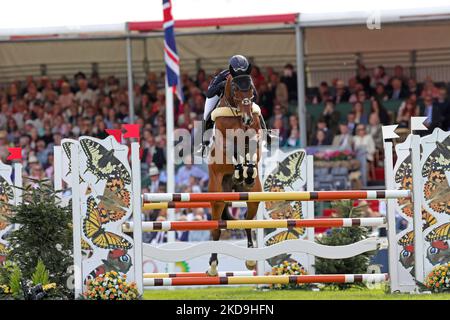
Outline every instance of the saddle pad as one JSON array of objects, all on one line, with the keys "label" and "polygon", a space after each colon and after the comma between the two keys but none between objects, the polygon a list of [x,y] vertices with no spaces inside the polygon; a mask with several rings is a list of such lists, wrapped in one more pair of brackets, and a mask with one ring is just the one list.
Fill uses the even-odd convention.
[{"label": "saddle pad", "polygon": [[[234,117],[239,116],[241,115],[239,111],[235,108],[223,107],[219,107],[214,110],[211,114],[211,118],[214,122],[217,117]],[[253,102],[252,107],[252,112],[253,114],[257,114],[259,117],[261,114],[261,110],[259,106]]]}]

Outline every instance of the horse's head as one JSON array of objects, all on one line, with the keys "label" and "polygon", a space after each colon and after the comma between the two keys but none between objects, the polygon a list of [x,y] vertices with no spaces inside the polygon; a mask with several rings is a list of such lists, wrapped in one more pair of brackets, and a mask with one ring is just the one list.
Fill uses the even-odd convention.
[{"label": "horse's head", "polygon": [[225,89],[225,93],[229,96],[227,97],[232,105],[238,109],[242,119],[244,125],[249,126],[253,123],[252,111],[252,107],[254,95],[251,77],[248,75],[242,75],[231,78],[233,77],[228,77]]}]

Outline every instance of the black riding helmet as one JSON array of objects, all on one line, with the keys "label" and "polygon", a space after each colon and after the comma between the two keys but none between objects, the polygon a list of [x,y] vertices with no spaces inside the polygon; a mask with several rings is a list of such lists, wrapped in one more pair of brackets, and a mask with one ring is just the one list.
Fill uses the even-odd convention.
[{"label": "black riding helmet", "polygon": [[250,75],[250,74],[252,67],[251,65],[245,57],[241,55],[235,55],[230,58],[229,63],[229,68],[230,74],[234,77],[242,75]]}]

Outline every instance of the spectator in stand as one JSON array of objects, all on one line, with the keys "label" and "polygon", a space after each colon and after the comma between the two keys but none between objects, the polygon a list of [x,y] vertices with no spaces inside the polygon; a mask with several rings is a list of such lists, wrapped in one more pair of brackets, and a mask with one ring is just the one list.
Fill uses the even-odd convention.
[{"label": "spectator in stand", "polygon": [[362,88],[360,84],[357,81],[355,77],[353,77],[348,80],[348,88],[349,100],[347,101],[351,102],[350,99],[351,97],[355,95],[357,90]]},{"label": "spectator in stand", "polygon": [[152,163],[160,170],[164,167],[166,162],[166,158],[164,154],[164,150],[156,145],[155,139],[151,131],[147,129],[148,130],[144,130],[142,146],[143,150],[142,159],[141,161],[146,163],[150,167]]},{"label": "spectator in stand", "polygon": [[369,73],[367,69],[363,64],[359,64],[358,66],[358,70],[356,78],[357,82],[361,84],[363,86],[363,90],[368,94],[370,94],[372,89],[370,83],[371,85],[371,79]]},{"label": "spectator in stand", "polygon": [[442,123],[440,127],[442,130],[447,131],[450,127],[450,102],[448,96],[448,92],[446,87],[442,86],[439,90],[439,96],[436,100],[435,104],[437,105],[439,110],[441,111],[442,119]]},{"label": "spectator in stand", "polygon": [[365,92],[362,84],[361,83],[357,83],[355,86],[355,92],[352,94],[351,95],[349,99],[349,102],[353,104],[354,103],[358,101],[360,102],[364,102],[366,99],[366,92]]},{"label": "spectator in stand", "polygon": [[289,96],[288,95],[288,90],[286,84],[285,84],[281,82],[278,74],[277,73],[273,73],[270,77],[269,90],[271,90],[274,97],[277,102],[277,103],[286,108],[288,107]]},{"label": "spectator in stand", "polygon": [[341,103],[348,102],[350,95],[347,89],[346,87],[345,89],[345,84],[343,80],[339,79],[336,82],[335,88],[334,103],[337,104]]},{"label": "spectator in stand", "polygon": [[386,125],[390,124],[389,114],[388,113],[381,102],[377,99],[373,97],[371,98],[370,113],[376,113],[380,122],[383,124],[381,125]]},{"label": "spectator in stand", "polygon": [[404,71],[402,66],[398,65],[397,64],[394,68],[393,73],[393,77],[392,77],[390,82],[392,82],[393,79],[396,78],[400,80],[402,84],[400,85],[404,88],[408,82],[408,77],[404,75]]},{"label": "spectator in stand", "polygon": [[195,84],[197,87],[201,87],[201,86],[206,80],[206,74],[204,69],[199,69],[197,72],[195,83]]},{"label": "spectator in stand", "polygon": [[289,118],[289,128],[288,137],[286,141],[286,146],[291,147],[300,147],[300,138],[299,127],[298,116],[296,115],[291,115]]},{"label": "spectator in stand", "polygon": [[367,133],[372,136],[373,139],[377,150],[383,150],[382,124],[380,123],[380,119],[377,112],[372,112],[369,116],[369,123],[367,126]]},{"label": "spectator in stand", "polygon": [[265,119],[269,119],[272,117],[273,113],[274,106],[273,103],[273,95],[271,89],[270,91],[267,84],[265,81],[261,81],[257,98],[257,103],[261,108],[262,114],[264,118]]},{"label": "spectator in stand", "polygon": [[385,101],[389,100],[389,96],[385,90],[385,84],[384,86],[383,83],[378,82],[375,87],[375,91],[373,97],[379,100],[380,101]]},{"label": "spectator in stand", "polygon": [[288,127],[283,124],[283,120],[280,118],[275,118],[273,122],[272,130],[273,128],[274,132],[278,132],[279,142],[279,146],[281,147],[285,146],[288,136],[289,130],[288,132]]},{"label": "spectator in stand", "polygon": [[414,94],[417,96],[419,96],[420,95],[419,88],[418,88],[416,79],[412,78],[408,79],[408,87],[407,92],[408,90],[409,95]]},{"label": "spectator in stand", "polygon": [[[397,122],[399,125],[399,127],[405,128],[409,128],[410,120],[411,117],[418,116],[419,114],[419,109],[416,103],[413,99],[408,99],[405,104],[404,108],[400,110],[399,111],[397,117]],[[427,97],[429,98],[425,98],[426,103],[431,103],[432,105],[432,101],[431,97]]]},{"label": "spectator in stand", "polygon": [[364,124],[358,124],[356,130],[356,134],[353,138],[354,144],[354,149],[358,151],[359,150],[364,150],[367,152],[366,155],[370,170],[369,171],[370,175],[374,178],[374,162],[376,149],[375,147],[375,143],[371,135],[366,133],[366,128]]},{"label": "spectator in stand", "polygon": [[327,140],[327,135],[325,131],[323,130],[318,130],[311,144],[313,146],[319,146],[330,145]]},{"label": "spectator in stand", "polygon": [[394,99],[392,100],[398,99],[402,99],[406,97],[407,95],[407,91],[404,89],[401,78],[395,77],[393,79],[392,77],[391,83],[392,91],[390,95],[390,99]]},{"label": "spectator in stand", "polygon": [[368,122],[368,116],[365,110],[363,103],[358,101],[359,102],[354,103],[352,110],[355,114],[355,122],[358,124],[367,124]]},{"label": "spectator in stand", "polygon": [[289,97],[289,101],[296,101],[297,99],[297,75],[292,64],[286,64],[283,71],[283,75],[281,78],[281,82],[285,83],[287,87]]},{"label": "spectator in stand", "polygon": [[338,147],[342,149],[348,149],[352,148],[353,142],[353,135],[349,132],[349,128],[347,124],[348,123],[341,123],[340,122],[339,127],[340,134],[336,135],[333,139],[332,145],[336,147]]},{"label": "spectator in stand", "polygon": [[338,125],[340,118],[340,112],[335,109],[335,105],[333,101],[330,99],[325,102],[325,107],[323,112],[322,113],[322,117],[325,122],[326,122],[327,126],[331,131],[334,134],[336,134],[338,130]]},{"label": "spectator in stand", "polygon": [[318,104],[327,101],[330,97],[330,91],[327,82],[324,81],[323,83],[322,81],[318,89],[319,91],[318,95],[314,97],[312,103],[314,104]]},{"label": "spectator in stand", "polygon": [[191,177],[194,177],[200,179],[201,188],[205,187],[207,182],[209,178],[208,174],[202,169],[198,166],[192,166],[192,159],[188,155],[184,160],[184,164],[179,168],[175,176],[175,181],[177,185],[182,186],[189,186]]},{"label": "spectator in stand", "polygon": [[[439,103],[433,100],[431,96],[427,96],[424,98],[423,105],[420,109],[420,115],[426,117],[426,120],[424,122],[425,126],[429,129],[429,132],[432,132],[437,127],[441,128],[443,123],[443,111],[445,111],[445,102]],[[442,99],[445,99],[446,91],[443,90]]]},{"label": "spectator in stand", "polygon": [[357,122],[356,121],[356,113],[353,111],[352,111],[347,114],[347,124],[350,134],[354,135],[355,134]]},{"label": "spectator in stand", "polygon": [[429,76],[425,79],[423,89],[421,95],[422,98],[429,96],[433,99],[438,98],[439,96],[439,90],[435,85],[432,80],[430,76]]},{"label": "spectator in stand", "polygon": [[95,104],[96,100],[96,97],[94,91],[88,87],[88,81],[84,78],[82,78],[78,80],[79,91],[75,94],[75,100],[80,104],[86,101],[91,102],[89,103]]},{"label": "spectator in stand", "polygon": [[[318,145],[313,142],[321,141],[323,145],[331,145],[333,140],[333,134],[329,128],[328,128],[325,120],[321,117],[317,122],[316,129],[312,138],[311,139],[313,145]],[[319,139],[318,133],[319,131],[323,132],[325,136],[324,137],[323,139]],[[321,135],[320,138],[322,138]]]},{"label": "spectator in stand", "polygon": [[282,123],[282,127],[287,128],[288,128],[289,122],[284,109],[284,108],[281,107],[283,106],[276,104],[273,110],[273,116],[270,118],[269,123],[269,127],[273,128],[274,127],[274,123],[277,119],[281,119]]},{"label": "spectator in stand", "polygon": [[261,72],[259,67],[255,65],[253,65],[251,72],[252,79],[256,89],[258,91],[258,95],[260,94],[259,92],[262,84],[266,82],[266,81],[264,77]]},{"label": "spectator in stand", "polygon": [[74,94],[71,91],[70,84],[67,82],[63,82],[61,86],[61,93],[59,96],[58,101],[62,107],[62,108],[66,108],[70,106],[75,98]]},{"label": "spectator in stand", "polygon": [[378,84],[382,84],[383,86],[387,86],[389,83],[389,76],[386,74],[385,69],[382,65],[378,65],[380,66],[374,68],[373,73],[373,75],[371,83],[374,87]]}]

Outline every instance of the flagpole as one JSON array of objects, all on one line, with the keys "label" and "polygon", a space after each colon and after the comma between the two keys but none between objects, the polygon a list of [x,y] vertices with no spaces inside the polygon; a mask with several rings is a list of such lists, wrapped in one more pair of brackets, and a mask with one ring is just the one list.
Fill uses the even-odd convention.
[{"label": "flagpole", "polygon": [[[166,146],[167,152],[166,156],[167,162],[166,161],[167,179],[167,193],[175,193],[175,174],[174,151],[174,117],[173,92],[172,88],[168,84],[167,74],[166,73],[165,82],[166,104]],[[167,209],[167,221],[175,221],[175,209]],[[175,231],[168,231],[168,243],[175,242]],[[172,274],[175,270],[175,263],[168,263],[168,272]]]}]

